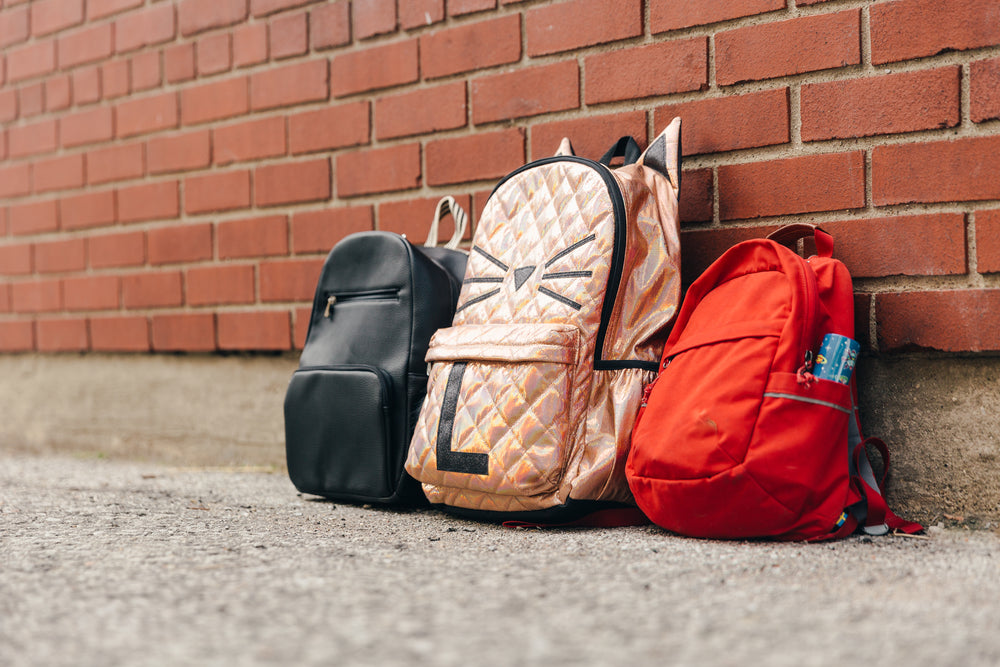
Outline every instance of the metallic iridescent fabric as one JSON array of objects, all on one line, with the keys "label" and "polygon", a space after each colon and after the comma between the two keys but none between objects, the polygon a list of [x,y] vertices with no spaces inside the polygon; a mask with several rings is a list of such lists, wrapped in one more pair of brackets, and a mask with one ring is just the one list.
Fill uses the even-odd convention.
[{"label": "metallic iridescent fabric", "polygon": [[[405,467],[421,483],[431,502],[472,509],[506,512],[546,509],[576,499],[632,502],[624,473],[633,423],[644,387],[652,378],[680,298],[678,192],[660,171],[644,165],[645,153],[639,163],[612,170],[574,160],[547,161],[520,171],[501,184],[488,201],[477,229],[453,326],[435,333],[426,359],[431,365],[428,393],[419,417]],[[620,279],[612,275],[615,241],[614,190],[620,190],[626,220]],[[437,460],[442,453],[488,455],[487,474],[472,474]],[[676,122],[647,149],[674,140],[680,124]],[[603,350],[595,349],[605,313]],[[612,370],[595,370],[595,353],[603,363]],[[438,436],[451,434],[450,442],[438,444]],[[619,282],[616,292],[609,291],[609,280]]]}]

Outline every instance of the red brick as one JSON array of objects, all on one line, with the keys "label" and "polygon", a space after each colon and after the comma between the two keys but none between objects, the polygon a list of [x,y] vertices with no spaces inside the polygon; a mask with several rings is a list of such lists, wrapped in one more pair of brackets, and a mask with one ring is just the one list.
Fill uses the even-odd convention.
[{"label": "red brick", "polygon": [[87,238],[89,262],[92,268],[99,269],[141,265],[145,263],[146,254],[145,249],[145,233],[140,231],[91,236]]},{"label": "red brick", "polygon": [[900,293],[884,292],[876,295],[875,308],[879,350],[885,352],[918,348],[931,349],[947,352],[991,352],[1000,350],[1000,289],[960,289],[923,291]]},{"label": "red brick", "polygon": [[679,202],[679,214],[682,223],[711,221],[713,217],[713,175],[711,169],[701,169],[690,171],[684,171],[681,176],[681,188]]},{"label": "red brick", "polygon": [[972,62],[970,66],[970,115],[973,122],[981,122],[1000,118],[1000,57]]},{"label": "red brick", "polygon": [[[440,197],[419,198],[383,203],[378,207],[378,229],[405,235],[414,244],[421,245],[428,239],[431,220],[435,214]],[[446,243],[454,234],[453,217],[447,216],[439,226],[437,242]],[[458,204],[467,212],[471,211],[471,198],[468,194],[455,197]],[[467,228],[465,238],[471,238],[471,229]]]},{"label": "red brick", "polygon": [[195,46],[193,42],[171,46],[164,50],[164,75],[168,83],[178,83],[188,81],[195,77]]},{"label": "red brick", "polygon": [[36,193],[82,187],[84,183],[84,155],[76,154],[47,159],[36,162],[33,166],[33,174],[34,188]]},{"label": "red brick", "polygon": [[331,88],[333,96],[337,97],[414,82],[418,79],[417,40],[410,40],[342,54],[334,57],[331,68]]},{"label": "red brick", "polygon": [[350,2],[337,2],[318,7],[310,12],[309,23],[311,45],[313,49],[320,50],[348,44],[351,39],[350,16]]},{"label": "red brick", "polygon": [[251,312],[223,312],[218,314],[218,332],[219,348],[226,350],[287,350],[291,348],[291,335],[290,314],[286,311],[269,311],[261,312],[253,311]]},{"label": "red brick", "polygon": [[58,219],[57,200],[49,200],[15,205],[11,205],[8,210],[8,220],[10,232],[14,236],[48,232],[57,230],[59,226]]},{"label": "red brick", "polygon": [[294,349],[301,350],[304,346],[311,318],[311,308],[296,308],[292,310],[293,324],[293,343]]},{"label": "red brick", "polygon": [[263,71],[252,75],[250,97],[252,109],[256,111],[278,107],[329,99],[328,62],[324,59],[297,63]]},{"label": "red brick", "polygon": [[286,215],[270,216],[221,222],[217,228],[217,239],[219,259],[224,260],[238,258],[288,255],[288,225]]},{"label": "red brick", "polygon": [[182,278],[180,271],[173,270],[169,271],[134,273],[122,277],[122,303],[125,308],[130,309],[178,306],[183,305]]},{"label": "red brick", "polygon": [[93,150],[87,154],[87,171],[88,183],[92,185],[102,183],[137,178],[143,175],[144,169],[144,146],[140,143],[117,145]]},{"label": "red brick", "polygon": [[860,60],[860,10],[846,10],[836,13],[815,15],[739,28],[717,34],[715,38],[716,50],[716,80],[719,85],[728,85],[743,81],[764,79],[859,64]]},{"label": "red brick", "polygon": [[157,351],[206,352],[216,350],[216,341],[215,316],[210,313],[177,313],[171,314],[154,315],[151,319],[151,336],[152,348]]},{"label": "red brick", "polygon": [[178,9],[179,22],[181,33],[186,36],[214,28],[234,25],[243,22],[248,16],[247,0],[215,0],[208,2],[201,0],[181,0]]},{"label": "red brick", "polygon": [[11,166],[0,167],[0,198],[25,195],[29,194],[31,190],[31,168],[29,163],[16,164]]},{"label": "red brick", "polygon": [[[495,9],[498,6],[496,0],[448,0],[448,12],[449,16],[458,16]],[[607,17],[601,17],[601,19],[607,20]]]},{"label": "red brick", "polygon": [[683,151],[685,155],[713,153],[786,143],[790,142],[788,88],[772,90],[735,96],[692,101],[660,107],[655,113],[655,126],[664,127],[673,118],[679,116],[683,119]]},{"label": "red brick", "polygon": [[584,60],[585,84],[585,97],[588,104],[655,96],[707,88],[708,76],[708,62],[707,39],[701,36],[680,41],[666,42],[603,53],[588,57]]},{"label": "red brick", "polygon": [[677,2],[673,0],[650,0],[650,23],[652,33],[657,33],[712,23],[784,9],[786,5],[786,0],[700,0],[696,2]]},{"label": "red brick", "polygon": [[198,74],[203,76],[227,71],[232,68],[232,41],[230,33],[215,33],[198,40],[196,46],[197,70]]},{"label": "red brick", "polygon": [[444,0],[399,0],[398,9],[400,27],[405,30],[426,26],[442,21],[445,15]]},{"label": "red brick", "polygon": [[923,215],[888,217],[823,223],[822,227],[835,237],[835,256],[845,263],[854,278],[881,277],[897,275],[918,276],[943,275],[964,275],[967,271],[965,217],[963,213],[936,213]]},{"label": "red brick", "polygon": [[183,89],[181,96],[181,116],[183,124],[190,125],[245,115],[249,109],[249,79],[245,77],[238,77]]},{"label": "red brick", "polygon": [[235,67],[240,68],[262,63],[268,59],[268,28],[266,22],[237,26],[233,32],[233,62]]},{"label": "red brick", "polygon": [[431,186],[499,178],[525,162],[524,133],[522,129],[516,128],[462,137],[436,140],[428,143],[426,149],[427,184]]},{"label": "red brick", "polygon": [[58,43],[58,65],[60,69],[67,69],[81,64],[99,61],[110,57],[113,52],[113,41],[112,25],[108,23],[93,26],[79,30],[59,38]]},{"label": "red brick", "polygon": [[639,36],[643,33],[643,8],[641,0],[570,0],[529,9],[526,13],[525,22],[526,45],[528,56],[536,56],[566,51]]},{"label": "red brick", "polygon": [[154,183],[146,183],[118,190],[117,199],[118,220],[123,223],[129,223],[143,221],[172,219],[179,216],[179,183],[175,181],[163,181]]},{"label": "red brick", "polygon": [[39,273],[60,273],[76,271],[82,271],[86,266],[85,244],[83,238],[74,238],[62,240],[42,242],[34,244],[35,270]]},{"label": "red brick", "polygon": [[[177,26],[173,2],[155,4],[146,9],[128,13],[115,21],[115,49],[117,53],[129,52],[147,46],[155,45],[175,40],[177,32]],[[212,7],[218,4],[222,4],[221,0],[208,4],[204,4],[205,7]]]},{"label": "red brick", "polygon": [[304,54],[308,49],[308,39],[307,14],[303,12],[297,14],[277,17],[270,22],[270,52],[273,59],[277,60]]},{"label": "red brick", "polygon": [[214,173],[187,177],[184,184],[185,194],[185,212],[191,214],[244,208],[250,206],[250,171],[233,171],[232,172]]},{"label": "red brick", "polygon": [[976,0],[951,0],[945,3],[934,0],[900,0],[893,2],[883,2],[872,5],[870,12],[872,62],[877,64],[928,56],[951,50],[965,50],[1000,44],[1000,20],[995,3]]},{"label": "red brick", "polygon": [[34,84],[22,86],[18,91],[19,108],[21,117],[26,118],[38,115],[44,111],[44,82],[39,82]]},{"label": "red brick", "polygon": [[579,67],[576,60],[562,62],[516,70],[512,72],[480,77],[472,81],[471,88],[473,122],[477,124],[537,115],[552,112],[578,108],[580,104],[580,78]]},{"label": "red brick", "polygon": [[308,4],[315,0],[251,0],[250,10],[254,17],[258,17],[268,15],[278,11]]},{"label": "red brick", "polygon": [[118,277],[113,275],[104,275],[100,276],[82,276],[63,279],[63,288],[65,307],[67,311],[112,310],[117,309],[120,304],[120,281]]},{"label": "red brick", "polygon": [[915,143],[875,147],[872,153],[872,194],[876,206],[913,202],[937,202],[999,199],[1000,195],[1000,137],[991,136],[925,143]]},{"label": "red brick", "polygon": [[420,151],[420,144],[407,144],[400,146],[342,154],[337,156],[336,171],[337,194],[341,197],[409,189],[419,186],[421,178]]},{"label": "red brick", "polygon": [[214,161],[220,165],[283,155],[286,153],[285,129],[285,121],[283,117],[273,117],[249,121],[214,129],[213,133]]},{"label": "red brick", "polygon": [[156,51],[144,51],[131,59],[131,77],[132,91],[137,92],[159,87],[162,83],[162,74],[160,60],[160,53]]},{"label": "red brick", "polygon": [[31,21],[32,33],[36,36],[47,35],[82,23],[84,19],[84,5],[83,0],[35,0],[31,5]]},{"label": "red brick", "polygon": [[211,160],[211,146],[210,133],[207,129],[154,138],[149,140],[146,147],[147,168],[150,174],[197,170],[208,167]]},{"label": "red brick", "polygon": [[320,210],[295,213],[291,221],[292,248],[295,253],[327,252],[338,242],[350,234],[375,229],[371,206],[355,206],[351,207],[325,208]]},{"label": "red brick", "polygon": [[6,320],[0,322],[0,352],[26,352],[34,349],[34,327],[32,321],[16,321]]},{"label": "red brick", "polygon": [[61,111],[69,108],[72,102],[71,81],[69,75],[64,75],[60,76],[53,76],[45,81],[45,109],[48,111]]},{"label": "red brick", "polygon": [[975,229],[977,269],[980,274],[995,273],[1000,272],[1000,209],[977,211],[975,215]]},{"label": "red brick", "polygon": [[109,317],[89,318],[91,349],[98,352],[147,352],[151,349],[149,323],[147,317],[137,316],[113,316]]},{"label": "red brick", "polygon": [[41,352],[83,351],[89,348],[89,342],[86,318],[42,318],[36,321],[37,349]]},{"label": "red brick", "polygon": [[0,122],[7,122],[16,119],[18,115],[17,100],[17,89],[10,88],[6,90],[0,90]]},{"label": "red brick", "polygon": [[113,190],[87,192],[60,199],[59,206],[60,223],[63,230],[68,230],[112,224],[115,220],[115,194]]},{"label": "red brick", "polygon": [[397,23],[396,8],[396,0],[368,0],[361,2],[351,2],[353,15],[353,33],[356,39],[366,39],[381,34],[386,34],[395,31]]},{"label": "red brick", "polygon": [[6,74],[9,82],[16,82],[53,72],[56,68],[55,41],[51,39],[45,39],[12,49],[7,49],[7,59]]},{"label": "red brick", "polygon": [[144,4],[145,0],[87,0],[87,17],[89,21],[109,16],[129,9],[133,9]]},{"label": "red brick", "polygon": [[103,99],[115,99],[126,95],[130,92],[129,67],[129,61],[126,59],[119,60],[105,63],[101,66],[101,92]]},{"label": "red brick", "polygon": [[29,7],[25,6],[20,8],[12,9],[8,8],[0,14],[0,49],[8,47],[26,41],[30,35]]},{"label": "red brick", "polygon": [[340,148],[368,143],[370,134],[369,105],[367,100],[335,106],[326,106],[320,109],[289,116],[289,148],[291,153],[295,154]]},{"label": "red brick", "polygon": [[8,128],[8,153],[11,158],[48,153],[57,149],[57,124],[55,119],[50,119]]},{"label": "red brick", "polygon": [[100,106],[86,110],[61,116],[59,120],[59,133],[63,148],[68,148],[110,140],[113,136],[113,119],[112,110],[107,107]]},{"label": "red brick", "polygon": [[262,207],[284,204],[323,200],[329,199],[331,195],[331,177],[330,162],[328,157],[304,162],[287,163],[257,167],[254,174],[255,192],[255,205]]},{"label": "red brick", "polygon": [[155,265],[182,263],[211,259],[213,255],[212,225],[208,223],[202,224],[181,224],[176,226],[154,229],[147,232],[148,255],[150,264]]},{"label": "red brick", "polygon": [[865,182],[864,155],[859,151],[855,152],[814,155],[753,163],[719,166],[718,173],[721,219],[729,220],[857,208],[863,207],[865,202],[864,186]]},{"label": "red brick", "polygon": [[264,261],[259,265],[260,300],[264,302],[299,301],[312,301],[317,282],[323,263],[323,259]]},{"label": "red brick", "polygon": [[101,99],[101,68],[94,66],[75,69],[71,75],[72,94],[74,103],[78,105],[89,104],[97,101]]},{"label": "red brick", "polygon": [[521,58],[521,28],[519,14],[512,15],[446,28],[420,37],[420,52],[422,72],[426,78],[436,78],[458,73],[484,69],[493,66],[516,62]]},{"label": "red brick", "polygon": [[13,275],[26,275],[33,272],[33,245],[29,243],[23,243],[19,244],[12,244],[0,245],[0,275],[12,276]]},{"label": "red brick", "polygon": [[960,121],[960,67],[947,67],[940,69],[901,73],[862,79],[845,80],[803,85],[801,91],[802,141],[810,141],[837,138],[849,138],[956,126]]},{"label": "red brick", "polygon": [[429,88],[425,88],[381,98],[376,101],[375,110],[376,135],[380,139],[401,137],[461,127],[466,124],[467,115],[465,82],[460,81]]},{"label": "red brick", "polygon": [[185,279],[187,303],[193,306],[243,304],[253,303],[255,299],[255,273],[253,265],[226,265],[191,268],[187,271]]},{"label": "red brick", "polygon": [[49,312],[62,310],[62,296],[61,281],[57,279],[47,279],[13,283],[10,285],[11,291],[11,302],[12,310],[19,313],[38,312]]},{"label": "red brick", "polygon": [[179,116],[178,111],[178,98],[176,93],[171,92],[137,99],[131,98],[118,104],[115,110],[116,133],[117,137],[127,137],[165,129],[178,127]]}]

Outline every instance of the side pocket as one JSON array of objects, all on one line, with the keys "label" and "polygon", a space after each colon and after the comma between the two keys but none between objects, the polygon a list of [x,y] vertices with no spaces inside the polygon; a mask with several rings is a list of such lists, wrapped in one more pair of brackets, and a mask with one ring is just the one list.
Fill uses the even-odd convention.
[{"label": "side pocket", "polygon": [[383,369],[369,366],[333,366],[298,369],[294,374],[287,390],[284,407],[287,461],[290,479],[299,491],[324,496],[363,500],[378,500],[392,496],[399,471],[394,469],[388,453],[391,431],[389,422],[391,378]]}]

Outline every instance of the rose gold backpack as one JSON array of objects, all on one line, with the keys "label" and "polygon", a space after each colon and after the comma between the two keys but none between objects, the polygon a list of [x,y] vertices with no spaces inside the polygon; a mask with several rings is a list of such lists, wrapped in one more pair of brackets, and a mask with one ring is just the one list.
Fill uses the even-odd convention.
[{"label": "rose gold backpack", "polygon": [[[453,326],[437,331],[425,359],[431,364],[427,395],[418,418],[405,469],[420,482],[430,502],[455,512],[484,519],[538,523],[566,523],[601,509],[635,506],[624,473],[632,428],[645,385],[652,380],[680,297],[678,198],[679,185],[680,119],[675,119],[641,155],[635,141],[624,137],[599,163],[565,154],[532,162],[506,176],[491,193],[476,230]],[[605,166],[621,155],[627,164],[614,169]]]}]

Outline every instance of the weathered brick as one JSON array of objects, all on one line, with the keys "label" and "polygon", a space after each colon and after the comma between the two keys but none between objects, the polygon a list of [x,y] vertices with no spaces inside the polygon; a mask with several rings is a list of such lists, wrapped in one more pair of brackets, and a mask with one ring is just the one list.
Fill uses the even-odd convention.
[{"label": "weathered brick", "polygon": [[62,115],[59,119],[59,135],[63,147],[68,148],[110,140],[113,136],[113,119],[112,108],[99,106],[83,111]]},{"label": "weathered brick", "polygon": [[526,51],[530,57],[566,51],[639,36],[643,33],[643,3],[639,0],[571,0],[554,4],[544,5],[529,9],[525,16]]},{"label": "weathered brick", "polygon": [[1000,118],[1000,57],[976,61],[970,65],[970,115],[972,120],[977,123]]},{"label": "weathered brick", "polygon": [[44,99],[44,81],[32,84],[22,86],[18,91],[18,104],[21,118],[27,118],[41,114],[45,110]]},{"label": "weathered brick", "polygon": [[[420,89],[380,98],[375,102],[375,122],[376,134],[379,139],[402,137],[461,127],[465,125],[467,116],[466,97],[466,86],[464,82],[455,82],[433,87]],[[367,108],[365,119],[367,124]]]},{"label": "weathered brick", "polygon": [[61,318],[39,318],[36,322],[37,350],[42,352],[86,351],[89,346],[89,341],[86,318]]},{"label": "weathered brick", "polygon": [[336,168],[337,193],[340,197],[344,197],[414,188],[421,184],[420,144],[407,144],[388,148],[355,152],[342,154],[337,157]]},{"label": "weathered brick", "polygon": [[753,163],[719,166],[718,180],[721,220],[731,220],[811,212],[861,208],[865,202],[864,188],[865,178],[863,153],[855,152],[822,154]]},{"label": "weathered brick", "polygon": [[352,12],[353,33],[356,39],[366,39],[381,34],[392,33],[396,28],[397,23],[396,6],[395,0],[367,0],[363,2],[351,2]]},{"label": "weathered brick", "polygon": [[63,111],[69,108],[72,102],[71,81],[69,74],[68,75],[53,76],[45,80],[45,109],[48,111]]},{"label": "weathered brick", "polygon": [[147,352],[151,349],[150,336],[150,330],[148,318],[141,316],[108,316],[106,317],[91,317],[89,321],[91,349],[98,352]]},{"label": "weathered brick", "polygon": [[[128,13],[123,15],[114,22],[115,50],[119,53],[129,52],[148,46],[160,44],[174,40],[177,33],[177,23],[174,10],[174,3],[165,3],[161,2],[144,9]],[[211,7],[217,4],[223,4],[221,0],[203,6]]]},{"label": "weathered brick", "polygon": [[801,73],[841,67],[860,63],[860,10],[845,10],[840,12],[801,17],[782,21],[744,27],[719,33],[715,36],[716,54],[716,80],[719,85],[728,85],[743,81],[761,80]]},{"label": "weathered brick", "polygon": [[119,189],[117,193],[117,202],[118,220],[123,223],[128,223],[151,220],[165,220],[179,217],[179,183],[175,181],[162,181],[154,183],[147,183]]},{"label": "weathered brick", "polygon": [[281,117],[271,117],[258,120],[253,120],[213,129],[214,161],[221,165],[284,155],[286,151],[285,130],[285,120]]},{"label": "weathered brick", "polygon": [[144,4],[145,0],[87,0],[87,17],[89,21],[94,21],[129,9],[133,9]]},{"label": "weathered brick", "polygon": [[249,111],[249,79],[244,76],[203,84],[183,90],[181,94],[181,118],[184,125],[192,125],[244,115]]},{"label": "weathered brick", "polygon": [[282,215],[274,215],[261,217],[220,222],[217,228],[217,240],[219,260],[239,258],[288,255],[288,226],[287,217]]},{"label": "weathered brick", "polygon": [[34,326],[32,321],[28,320],[16,321],[18,320],[4,320],[0,322],[0,352],[25,352],[33,350],[35,346],[34,341]]},{"label": "weathered brick", "polygon": [[679,201],[679,215],[682,223],[711,221],[713,216],[713,175],[711,169],[697,169],[699,170],[683,171],[681,178],[681,189]]},{"label": "weathered brick", "polygon": [[249,312],[223,312],[218,314],[218,334],[219,348],[226,350],[287,350],[291,348],[291,333],[290,314],[286,311],[251,311]]},{"label": "weathered brick", "polygon": [[84,21],[84,0],[35,0],[31,5],[31,25],[33,35],[38,36],[47,35],[79,24]]},{"label": "weathered brick", "polygon": [[85,270],[86,265],[86,252],[84,240],[80,238],[71,238],[52,241],[39,242],[34,244],[34,269],[39,273],[62,273]]},{"label": "weathered brick", "polygon": [[69,311],[108,310],[118,309],[120,302],[120,279],[113,275],[103,275],[99,276],[78,276],[63,279],[62,286],[64,297],[65,309]]},{"label": "weathered brick", "polygon": [[229,264],[225,265],[190,268],[186,274],[186,299],[188,304],[194,306],[243,304],[253,303],[255,299],[255,271],[253,265],[240,265]]},{"label": "weathered brick", "polygon": [[987,136],[935,142],[877,146],[872,150],[872,193],[874,202],[877,206],[913,202],[937,202],[1000,199],[1000,180],[996,176],[1000,171],[1000,136]]},{"label": "weathered brick", "polygon": [[56,68],[55,39],[45,39],[11,49],[7,49],[6,58],[7,62],[6,73],[9,82],[17,82],[53,72]]},{"label": "weathered brick", "polygon": [[260,300],[264,302],[303,301],[311,301],[323,263],[323,259],[263,261],[259,266]]},{"label": "weathered brick", "polygon": [[229,26],[243,22],[248,17],[248,9],[247,0],[215,0],[207,3],[202,0],[181,0],[178,9],[179,21],[181,33],[186,36],[214,28]]},{"label": "weathered brick", "polygon": [[179,118],[178,105],[178,97],[176,93],[170,92],[137,99],[131,98],[118,104],[115,108],[115,128],[117,137],[126,137],[153,132],[165,129],[178,127]]},{"label": "weathered brick", "polygon": [[[71,81],[72,95],[74,103],[78,105],[90,104],[101,99],[101,68],[96,66],[75,68],[71,74]],[[106,110],[110,112],[110,108]]]},{"label": "weathered brick", "polygon": [[858,137],[956,126],[960,120],[960,67],[946,67],[939,69],[900,73],[870,78],[843,80],[803,85],[801,89],[801,133],[803,141]]},{"label": "weathered brick", "polygon": [[88,191],[78,195],[61,198],[59,204],[60,225],[63,230],[71,230],[112,224],[115,220],[115,193],[112,189],[102,191]]},{"label": "weathered brick", "polygon": [[292,310],[293,324],[293,348],[300,351],[304,346],[311,318],[311,308],[295,308]]},{"label": "weathered brick", "polygon": [[992,352],[1000,350],[1000,289],[958,289],[918,291],[900,293],[884,292],[875,295],[875,316],[879,351],[884,352],[914,349],[932,349],[947,352]]},{"label": "weathered brick", "polygon": [[268,28],[267,23],[255,23],[239,26],[233,30],[233,65],[238,68],[247,67],[265,62],[269,57]]},{"label": "weathered brick", "polygon": [[[405,235],[415,244],[423,244],[428,237],[430,222],[434,216],[440,197],[429,197],[382,203],[378,208],[378,230],[389,231]],[[454,219],[448,215],[439,225],[437,243],[445,243],[454,235]],[[471,198],[468,194],[454,197],[458,204],[468,213],[471,209]],[[471,225],[466,230],[465,239],[471,239]]]},{"label": "weathered brick", "polygon": [[91,236],[87,239],[89,263],[92,268],[96,269],[115,268],[129,266],[138,266],[145,263],[146,254],[145,233],[140,231],[133,231]]},{"label": "weathered brick", "polygon": [[112,27],[109,23],[88,27],[60,37],[57,44],[58,64],[59,69],[66,69],[86,63],[90,63],[109,58],[113,52],[113,38]]},{"label": "weathered brick", "polygon": [[27,41],[30,35],[29,6],[14,8],[8,8],[0,14],[0,50],[10,46]]},{"label": "weathered brick", "polygon": [[287,163],[257,167],[254,174],[255,192],[255,205],[263,207],[284,204],[323,200],[329,199],[331,195],[331,183],[330,162],[328,157],[304,162]]},{"label": "weathered brick", "polygon": [[284,15],[274,18],[270,24],[270,52],[273,59],[278,60],[305,54],[309,49],[308,38],[307,14],[303,12],[292,15]]},{"label": "weathered brick", "polygon": [[343,53],[335,56],[331,62],[331,93],[335,98],[357,93],[415,82],[419,76],[418,67],[417,46],[418,42],[414,39]]},{"label": "weathered brick", "polygon": [[873,4],[870,9],[871,41],[871,55],[873,63],[878,64],[934,55],[948,50],[966,50],[1000,44],[1000,24],[995,3],[976,0],[951,0],[945,3],[934,0],[899,0]]},{"label": "weathered brick", "polygon": [[327,60],[323,59],[306,61],[263,71],[253,74],[251,80],[251,106],[253,110],[262,110],[328,99],[329,95]]},{"label": "weathered brick", "polygon": [[707,39],[703,36],[679,41],[665,42],[602,53],[587,57],[584,62],[585,98],[588,104],[655,96],[700,89],[708,85],[708,60]]},{"label": "weathered brick", "polygon": [[122,303],[125,308],[130,309],[166,307],[174,307],[182,305],[183,300],[182,289],[182,276],[180,271],[176,270],[164,271],[135,273],[122,276]]},{"label": "weathered brick", "polygon": [[309,4],[315,0],[251,0],[250,10],[254,17],[258,17],[265,16],[283,10]]},{"label": "weathered brick", "polygon": [[980,274],[995,273],[1000,272],[1000,209],[978,210],[975,215],[975,230],[977,269]]},{"label": "weathered brick", "polygon": [[352,206],[346,207],[326,208],[319,210],[294,213],[291,223],[292,249],[296,254],[319,252],[326,253],[338,242],[351,233],[374,230],[373,212],[370,206]]},{"label": "weathered brick", "polygon": [[146,147],[147,168],[150,174],[197,170],[209,166],[211,158],[211,147],[210,132],[206,130],[198,130],[153,138],[148,141]]},{"label": "weathered brick", "polygon": [[632,136],[643,146],[646,138],[646,114],[642,111],[628,111],[615,114],[603,115],[589,115],[585,117],[568,120],[559,120],[532,126],[530,132],[531,159],[535,160],[554,155],[560,144],[562,138],[569,138],[576,155],[597,160],[622,136]]},{"label": "weathered brick", "polygon": [[448,0],[447,7],[449,16],[459,16],[479,12],[495,9],[497,5],[496,0]]},{"label": "weathered brick", "polygon": [[195,43],[185,43],[168,47],[164,51],[164,75],[167,83],[179,83],[191,80],[196,76],[195,57]]},{"label": "weathered brick", "polygon": [[129,63],[128,59],[120,59],[115,61],[105,62],[100,67],[100,85],[102,98],[106,100],[125,96],[130,92]]},{"label": "weathered brick", "polygon": [[87,154],[87,173],[88,183],[92,185],[114,181],[119,181],[141,177],[144,172],[144,145],[140,143],[115,145],[105,148],[95,149]]},{"label": "weathered brick", "polygon": [[153,351],[205,352],[216,350],[216,330],[215,315],[210,313],[175,313],[154,315],[151,319],[151,339]]},{"label": "weathered brick", "polygon": [[33,166],[33,174],[34,190],[38,193],[82,187],[84,183],[84,156],[80,154],[72,154],[38,161]]},{"label": "weathered brick", "polygon": [[784,9],[786,5],[786,0],[700,0],[696,2],[677,2],[673,0],[650,0],[650,20],[651,30],[654,34],[663,32],[712,23]]},{"label": "weathered brick", "polygon": [[14,120],[18,117],[18,111],[17,90],[13,88],[5,90],[0,90],[0,122],[8,122]]},{"label": "weathered brick", "polygon": [[326,4],[312,10],[309,15],[310,38],[312,49],[320,50],[348,44],[351,40],[350,9],[351,2],[337,2],[330,4]]},{"label": "weathered brick", "polygon": [[11,305],[13,312],[22,313],[52,312],[62,309],[62,287],[60,279],[46,279],[11,283],[10,287],[11,291]]},{"label": "weathered brick", "polygon": [[59,226],[57,200],[47,200],[15,205],[11,205],[8,210],[8,223],[11,234],[16,236],[48,232],[57,230]]},{"label": "weathered brick", "polygon": [[443,20],[445,16],[445,0],[399,0],[398,5],[399,22],[402,29],[407,30],[434,24]]},{"label": "weathered brick", "polygon": [[443,29],[420,37],[420,51],[422,74],[428,78],[436,78],[458,73],[484,69],[495,66],[515,62],[521,58],[521,28],[519,15],[515,14]]},{"label": "weathered brick", "polygon": [[8,155],[13,158],[34,155],[39,155],[55,151],[58,145],[57,138],[57,121],[53,118],[8,128]]},{"label": "weathered brick", "polygon": [[31,168],[29,163],[25,162],[26,163],[16,164],[10,166],[0,167],[0,198],[26,195],[31,192]]},{"label": "weathered brick", "polygon": [[185,211],[190,214],[245,208],[250,206],[250,171],[233,171],[232,172],[214,173],[187,177],[184,182],[185,198]]},{"label": "weathered brick", "polygon": [[211,259],[213,255],[213,244],[212,225],[208,223],[201,224],[183,224],[149,230],[147,234],[148,255],[150,264],[157,265],[183,263]]},{"label": "weathered brick", "polygon": [[537,115],[551,112],[578,108],[580,104],[580,72],[576,60],[572,60],[523,69],[507,73],[483,76],[473,80],[471,85],[472,113],[473,122],[477,124]]},{"label": "weathered brick", "polygon": [[228,33],[214,33],[198,40],[196,44],[196,55],[197,73],[201,76],[216,74],[230,70],[233,66],[232,47],[232,36]]},{"label": "weathered brick", "polygon": [[525,162],[524,134],[523,129],[516,128],[499,131],[480,133],[472,136],[434,140],[428,143],[426,149],[427,184],[431,186],[499,178]]},{"label": "weathered brick", "polygon": [[685,155],[711,153],[788,143],[790,139],[790,118],[788,88],[771,90],[735,96],[692,101],[660,107],[655,114],[655,126],[664,128],[674,117],[681,116],[683,124],[683,151]]},{"label": "weathered brick", "polygon": [[289,149],[292,154],[298,154],[340,148],[368,143],[370,133],[369,104],[366,100],[334,106],[330,106],[289,116]]},{"label": "weathered brick", "polygon": [[0,245],[0,275],[8,276],[19,275],[26,275],[33,272],[33,245],[29,243],[20,243],[16,244],[8,244]]}]

